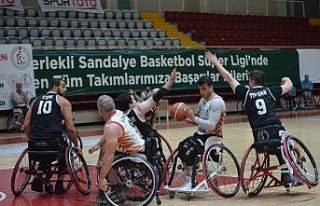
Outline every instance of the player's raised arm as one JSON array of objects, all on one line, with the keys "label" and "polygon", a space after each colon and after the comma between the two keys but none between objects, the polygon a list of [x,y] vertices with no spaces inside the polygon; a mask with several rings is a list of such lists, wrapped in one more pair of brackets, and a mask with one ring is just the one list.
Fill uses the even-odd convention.
[{"label": "player's raised arm", "polygon": [[150,111],[167,93],[172,87],[176,79],[176,68],[174,68],[171,73],[170,77],[163,87],[158,90],[153,96],[149,97],[146,101],[142,102],[138,105],[138,111],[142,113],[143,115]]},{"label": "player's raised arm", "polygon": [[222,65],[217,58],[215,54],[214,56],[211,52],[207,51],[206,53],[205,51],[205,58],[209,60],[212,64],[218,71],[223,78],[227,81],[234,93],[236,88],[240,83],[235,79],[232,76]]},{"label": "player's raised arm", "polygon": [[284,77],[283,76],[281,85],[282,91],[281,95],[283,95],[291,91],[291,90],[293,86],[292,82],[289,77]]}]

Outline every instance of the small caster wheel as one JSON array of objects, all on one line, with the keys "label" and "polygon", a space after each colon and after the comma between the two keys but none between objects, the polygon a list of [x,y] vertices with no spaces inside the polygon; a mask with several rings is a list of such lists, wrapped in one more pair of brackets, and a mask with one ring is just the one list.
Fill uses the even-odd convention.
[{"label": "small caster wheel", "polygon": [[159,199],[156,201],[157,205],[161,205],[161,203],[162,203],[160,199]]},{"label": "small caster wheel", "polygon": [[290,192],[290,187],[286,187],[286,190],[289,195]]},{"label": "small caster wheel", "polygon": [[174,192],[170,192],[169,194],[169,198],[172,199],[175,197],[175,193]]},{"label": "small caster wheel", "polygon": [[190,201],[192,197],[192,195],[191,194],[187,194],[186,197],[188,201]]}]

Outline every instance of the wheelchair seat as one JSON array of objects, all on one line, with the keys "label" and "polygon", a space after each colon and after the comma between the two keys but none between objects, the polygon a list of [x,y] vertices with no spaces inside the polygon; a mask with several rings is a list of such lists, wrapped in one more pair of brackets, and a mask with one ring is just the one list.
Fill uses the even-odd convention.
[{"label": "wheelchair seat", "polygon": [[55,159],[59,159],[64,158],[64,153],[67,146],[67,142],[65,138],[61,137],[62,138],[51,139],[53,138],[30,138],[28,141],[28,151],[29,157],[30,159],[35,161],[46,160],[46,161],[50,160],[54,161]]},{"label": "wheelchair seat", "polygon": [[281,140],[279,139],[270,139],[268,140],[255,142],[253,145],[254,149],[255,148],[258,153],[263,153],[265,152],[271,154],[275,154],[279,149],[281,145]]}]

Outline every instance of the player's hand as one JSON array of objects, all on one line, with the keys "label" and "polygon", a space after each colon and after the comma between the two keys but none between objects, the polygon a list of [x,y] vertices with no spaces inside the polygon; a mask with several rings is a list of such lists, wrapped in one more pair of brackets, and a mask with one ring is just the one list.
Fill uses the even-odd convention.
[{"label": "player's hand", "polygon": [[283,77],[281,83],[284,84],[285,82],[290,80],[290,78],[288,77]]},{"label": "player's hand", "polygon": [[186,108],[184,109],[186,114],[186,119],[188,119],[192,121],[193,123],[195,119],[195,117],[194,113],[190,108]]},{"label": "player's hand", "polygon": [[210,61],[213,65],[216,65],[220,63],[218,60],[218,58],[216,57],[217,56],[208,51],[206,51],[205,54],[205,58]]},{"label": "player's hand", "polygon": [[82,150],[80,146],[79,145],[76,147],[74,148],[76,149],[78,154],[82,154]]},{"label": "player's hand", "polygon": [[99,145],[95,145],[93,146],[88,150],[89,154],[91,154],[100,149],[100,146]]},{"label": "player's hand", "polygon": [[171,77],[170,75],[172,81],[175,82],[176,78],[177,78],[176,69],[177,68],[174,68],[171,73]]},{"label": "player's hand", "polygon": [[21,91],[21,95],[25,97],[27,96],[27,93],[25,91]]},{"label": "player's hand", "polygon": [[108,191],[109,187],[107,182],[105,178],[101,178],[99,179],[98,188],[103,191]]}]

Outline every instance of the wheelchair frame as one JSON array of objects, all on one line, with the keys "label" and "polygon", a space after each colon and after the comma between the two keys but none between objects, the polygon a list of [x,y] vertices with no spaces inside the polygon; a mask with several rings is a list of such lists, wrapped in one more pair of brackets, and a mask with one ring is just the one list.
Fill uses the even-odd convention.
[{"label": "wheelchair frame", "polygon": [[[315,162],[313,157],[307,147],[298,139],[289,135],[283,139],[280,146],[282,157],[285,163],[284,165],[278,165],[270,166],[270,154],[265,151],[259,153],[254,146],[254,144],[250,145],[247,150],[246,150],[241,163],[241,185],[244,192],[250,197],[256,196],[261,192],[264,187],[271,187],[286,186],[274,175],[274,171],[281,169],[280,174],[285,173],[289,173],[290,177],[294,175],[296,176],[310,189],[318,184],[319,178],[319,173]],[[315,182],[310,182],[300,173],[298,168],[295,166],[289,153],[289,141],[292,140],[298,143],[306,153],[310,159],[311,164],[312,163],[315,174]],[[256,157],[254,165],[248,166],[251,170],[250,176],[248,181],[244,176],[247,158],[252,150]],[[250,185],[250,181],[254,181],[255,179],[261,177],[262,179],[257,188],[253,192],[249,192],[248,185]],[[263,155],[263,159],[262,163],[260,163],[259,154]],[[287,185],[286,189],[289,193],[291,185]],[[300,151],[295,151],[298,156],[300,156]],[[254,176],[253,174],[253,170],[258,170]],[[267,183],[268,176],[271,180]],[[258,164],[257,168],[254,167]],[[288,170],[282,170],[287,169]]]},{"label": "wheelchair frame", "polygon": [[[65,148],[65,151],[29,151],[27,147],[21,154],[18,159],[14,168],[11,178],[11,190],[16,196],[21,194],[24,190],[28,184],[31,184],[30,179],[31,181],[32,176],[40,176],[39,180],[46,186],[51,187],[49,183],[54,182],[58,180],[51,180],[52,176],[61,174],[57,171],[58,165],[59,155],[64,155],[64,159],[67,166],[67,170],[70,177],[69,180],[63,180],[63,182],[68,182],[67,186],[64,192],[68,191],[71,187],[73,183],[77,190],[83,194],[86,195],[90,193],[91,185],[91,180],[89,170],[87,164],[82,155],[78,153],[76,149],[70,145]],[[32,167],[36,167],[38,161],[38,167],[41,161],[40,158],[35,160],[30,160],[29,154],[33,155],[37,155],[41,154],[45,156],[46,154],[51,155],[54,160],[50,162],[50,166],[49,167],[50,171],[49,173],[39,173],[38,168],[30,168]],[[25,175],[23,182],[18,186],[16,186],[17,178],[17,174],[20,172]],[[77,174],[81,168],[85,170],[81,172],[86,172],[86,178],[85,182],[77,176]],[[78,163],[77,168],[71,164],[71,160],[75,160],[78,159]],[[27,157],[27,165],[21,166],[23,159]],[[87,185],[84,189],[80,184],[84,182]],[[72,154],[76,154],[76,157],[71,158]],[[40,177],[45,174],[47,178]],[[30,162],[34,161],[35,165]],[[79,138],[79,139],[81,143],[81,139]],[[54,164],[51,163],[58,162]]]},{"label": "wheelchair frame", "polygon": [[[196,193],[200,193],[212,191],[225,198],[232,197],[237,194],[240,188],[240,167],[238,162],[231,150],[226,147],[223,143],[214,143],[207,147],[202,155],[198,155],[197,165],[193,166],[191,178],[192,184],[192,190],[189,191],[185,190],[184,191],[171,187],[175,182],[174,181],[177,166],[178,152],[178,148],[174,150],[174,151],[170,156],[167,161],[165,167],[165,172],[163,181],[164,187],[169,192],[169,196],[171,199],[174,198],[176,193],[182,193],[187,195],[187,199],[190,200],[192,195]],[[211,155],[209,151],[216,147],[221,148],[224,153],[228,153],[235,164],[237,171],[237,185],[235,189],[231,194],[227,194],[220,191],[216,186],[211,183],[210,179],[219,173],[219,172],[213,174],[209,174],[207,170],[206,159]],[[201,164],[204,179],[196,184],[195,180],[197,169]],[[170,174],[166,174],[169,173],[168,168],[171,163],[174,170]],[[180,173],[177,178],[176,176],[176,181],[181,176],[185,173],[183,171],[181,175]],[[180,166],[182,166],[178,165],[178,170]],[[221,162],[221,159],[218,161]]]}]

